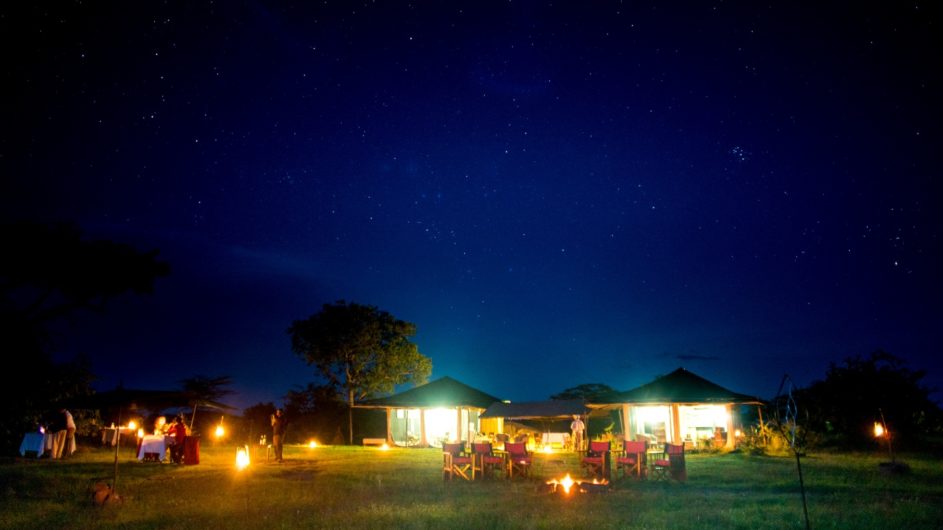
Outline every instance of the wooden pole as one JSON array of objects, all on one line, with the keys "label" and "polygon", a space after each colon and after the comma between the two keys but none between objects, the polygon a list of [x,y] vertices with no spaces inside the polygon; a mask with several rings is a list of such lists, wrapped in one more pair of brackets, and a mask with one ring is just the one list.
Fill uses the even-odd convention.
[{"label": "wooden pole", "polygon": [[421,430],[420,439],[420,447],[424,447],[424,448],[429,446],[426,430],[425,411],[427,410],[424,408],[420,408],[420,432]]},{"label": "wooden pole", "polygon": [[683,443],[680,431],[680,417],[679,404],[674,403],[670,405],[671,419],[671,426],[672,430],[670,439],[671,443],[676,444]]}]

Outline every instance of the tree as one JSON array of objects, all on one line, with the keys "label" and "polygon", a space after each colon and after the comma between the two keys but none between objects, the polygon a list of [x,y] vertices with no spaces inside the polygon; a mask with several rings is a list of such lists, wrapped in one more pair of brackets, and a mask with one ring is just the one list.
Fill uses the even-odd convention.
[{"label": "tree", "polygon": [[581,399],[589,402],[598,397],[607,394],[615,392],[615,389],[605,384],[593,383],[581,384],[575,387],[569,388],[557,394],[552,395],[549,399],[556,400],[570,400]]},{"label": "tree", "polygon": [[155,279],[169,275],[169,264],[157,260],[157,251],[141,253],[130,246],[105,240],[88,241],[83,239],[80,229],[70,224],[47,225],[22,222],[0,225],[0,239],[4,242],[7,258],[0,260],[0,290],[4,311],[13,312],[29,325],[41,327],[53,319],[67,315],[79,308],[102,312],[108,300],[128,292],[140,294],[152,293]]},{"label": "tree", "polygon": [[320,311],[304,320],[295,321],[288,330],[291,339],[293,351],[310,365],[314,365],[332,386],[343,389],[348,409],[348,442],[353,444],[353,407],[359,401],[374,394],[392,392],[395,386],[408,383],[417,384],[425,382],[431,372],[431,361],[420,353],[416,345],[409,340],[416,332],[416,325],[398,319],[375,307],[340,301],[333,304],[325,304]]},{"label": "tree", "polygon": [[880,349],[867,356],[848,357],[840,364],[831,364],[824,380],[815,382],[798,393],[796,401],[808,410],[811,427],[826,437],[826,441],[847,445],[861,445],[871,440],[873,423],[879,420],[882,412],[895,437],[903,442],[918,435],[929,433],[940,427],[940,408],[929,398],[930,390],[921,386],[920,381],[925,375],[924,371],[907,369],[903,360]]},{"label": "tree", "polygon": [[216,405],[219,399],[233,393],[231,389],[224,388],[232,384],[231,377],[227,376],[208,377],[204,375],[196,375],[181,381],[182,389],[188,396],[189,403],[193,408],[190,424],[190,428],[192,432],[198,406],[203,405]]},{"label": "tree", "polygon": [[313,437],[324,443],[333,441],[336,432],[341,434],[346,408],[343,398],[335,386],[309,383],[304,388],[297,388],[288,392],[285,397],[285,413],[292,426],[290,436],[303,440]]},{"label": "tree", "polygon": [[6,352],[22,359],[30,359],[29,368],[15,373],[0,389],[0,431],[4,453],[12,451],[22,432],[35,429],[43,414],[48,414],[54,403],[91,393],[92,374],[87,360],[79,359],[67,362],[57,362],[52,357],[56,348],[50,329],[55,322],[80,310],[105,311],[108,301],[126,293],[150,293],[156,279],[169,274],[169,265],[157,259],[157,251],[139,252],[130,246],[109,241],[87,241],[75,225],[63,224],[48,225],[30,222],[0,223],[0,239],[3,243],[4,259],[0,261],[0,331]]},{"label": "tree", "polygon": [[245,424],[246,434],[250,443],[256,443],[264,435],[267,439],[271,439],[271,426],[270,419],[276,409],[275,405],[271,402],[265,403],[260,402],[244,410],[242,416]]}]

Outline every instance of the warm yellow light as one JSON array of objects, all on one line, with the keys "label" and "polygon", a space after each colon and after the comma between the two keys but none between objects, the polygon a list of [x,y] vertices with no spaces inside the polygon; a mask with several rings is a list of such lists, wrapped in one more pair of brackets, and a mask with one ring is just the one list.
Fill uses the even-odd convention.
[{"label": "warm yellow light", "polygon": [[881,437],[885,434],[885,430],[882,424],[878,422],[874,422],[874,436],[877,437]]},{"label": "warm yellow light", "polygon": [[546,445],[542,448],[542,452],[546,453],[547,454],[551,454],[553,451],[551,446],[550,445]]},{"label": "warm yellow light", "polygon": [[223,437],[225,433],[225,429],[222,425],[218,425],[215,430],[215,435],[218,439],[219,438]]},{"label": "warm yellow light", "polygon": [[565,494],[569,494],[571,488],[575,482],[572,479],[569,474],[566,474],[564,478],[559,482],[563,486]]},{"label": "warm yellow light", "polygon": [[735,432],[735,437],[739,438],[742,437],[743,434],[741,430],[740,429],[736,429]]},{"label": "warm yellow light", "polygon": [[246,468],[250,462],[249,454],[247,449],[243,447],[238,449],[236,453],[236,460],[235,464],[238,471]]},{"label": "warm yellow light", "polygon": [[316,448],[317,446],[317,442],[313,440],[311,440],[310,442],[309,440],[308,447],[311,448]]},{"label": "warm yellow light", "polygon": [[139,428],[137,431],[137,437],[142,438],[145,436],[143,428]]},{"label": "warm yellow light", "polygon": [[133,421],[129,421],[128,425],[128,429],[133,431],[133,430],[137,429],[137,425],[135,421],[131,420]]},{"label": "warm yellow light", "polygon": [[388,444],[386,443],[385,443],[381,445],[379,449],[383,451],[388,451],[390,448]]}]

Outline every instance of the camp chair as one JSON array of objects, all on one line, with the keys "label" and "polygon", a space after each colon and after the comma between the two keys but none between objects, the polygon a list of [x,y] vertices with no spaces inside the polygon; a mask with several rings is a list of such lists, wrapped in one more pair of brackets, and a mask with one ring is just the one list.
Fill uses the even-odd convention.
[{"label": "camp chair", "polygon": [[667,480],[669,477],[679,481],[683,481],[687,479],[684,452],[684,444],[665,444],[665,458],[655,460],[653,464],[653,477],[657,479]]},{"label": "camp chair", "polygon": [[516,443],[508,442],[504,444],[508,457],[507,474],[509,478],[513,477],[515,469],[521,476],[527,476],[532,465],[532,458],[528,452],[524,443]]},{"label": "camp chair", "polygon": [[617,468],[621,467],[623,471],[623,477],[633,474],[640,478],[643,476],[643,464],[645,459],[647,448],[647,442],[643,440],[639,441],[625,441],[623,445],[623,453],[617,458],[616,462]]},{"label": "camp chair", "polygon": [[609,451],[610,453],[610,442],[606,441],[591,441],[589,449],[586,455],[581,460],[581,467],[586,467],[591,474],[606,476],[606,467]]},{"label": "camp chair", "polygon": [[494,455],[491,443],[474,443],[472,446],[474,462],[473,467],[473,471],[480,472],[484,478],[489,470],[493,473],[495,469],[503,469],[504,465],[504,458],[500,456]]},{"label": "camp chair", "polygon": [[451,480],[456,473],[466,480],[474,480],[473,456],[463,455],[464,449],[464,444],[460,443],[445,443],[443,446],[443,479],[447,479]]}]

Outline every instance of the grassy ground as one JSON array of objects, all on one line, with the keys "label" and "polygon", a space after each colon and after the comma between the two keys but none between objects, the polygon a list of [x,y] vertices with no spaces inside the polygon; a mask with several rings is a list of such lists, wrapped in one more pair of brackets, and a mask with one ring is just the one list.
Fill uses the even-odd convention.
[{"label": "grassy ground", "polygon": [[[264,454],[245,471],[235,472],[233,447],[203,447],[200,466],[139,463],[124,449],[119,460],[119,491],[124,503],[99,509],[90,503],[90,487],[98,481],[111,481],[113,454],[103,449],[83,449],[71,459],[59,462],[17,459],[0,462],[0,527],[5,528],[372,528],[776,528],[805,528],[793,459],[740,455],[688,455],[688,481],[684,484],[634,480],[616,481],[610,493],[595,495],[554,496],[545,492],[541,481],[569,472],[580,475],[575,457],[537,455],[533,479],[444,483],[440,470],[441,452],[433,449],[395,449],[388,452],[358,447],[287,447],[285,464],[264,463]],[[939,528],[943,522],[943,465],[936,459],[906,455],[902,458],[912,466],[910,475],[888,476],[878,470],[879,455],[820,454],[803,459],[812,528],[876,528]]]}]

